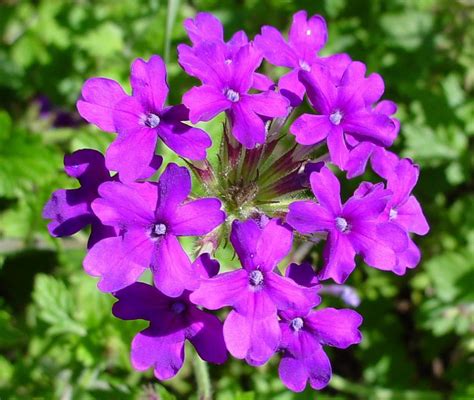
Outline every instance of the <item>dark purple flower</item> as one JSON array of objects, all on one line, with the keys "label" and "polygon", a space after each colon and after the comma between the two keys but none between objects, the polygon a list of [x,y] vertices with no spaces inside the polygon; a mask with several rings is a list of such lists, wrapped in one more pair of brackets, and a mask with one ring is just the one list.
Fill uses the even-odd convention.
[{"label": "dark purple flower", "polygon": [[93,245],[98,241],[105,237],[114,236],[115,232],[114,228],[104,226],[94,214],[91,207],[92,201],[98,197],[98,189],[99,185],[112,179],[105,165],[104,157],[100,152],[89,149],[82,149],[64,157],[64,164],[66,173],[71,177],[77,179],[82,187],[75,189],[61,189],[54,192],[44,207],[43,212],[43,218],[52,220],[48,225],[48,229],[51,235],[57,237],[69,236],[76,233],[90,224],[92,225],[91,235],[89,241],[89,247]]},{"label": "dark purple flower", "polygon": [[233,308],[224,323],[224,338],[229,352],[238,359],[246,359],[250,365],[262,365],[270,358],[277,348],[280,341],[280,330],[278,325],[277,310],[300,309],[308,310],[320,301],[315,288],[306,288],[298,285],[290,279],[282,276],[275,272],[276,265],[291,251],[292,241],[292,232],[276,219],[272,219],[262,229],[252,219],[242,222],[234,221],[231,236],[231,241],[240,259],[243,268],[235,271],[220,274],[213,278],[202,281],[199,287],[190,297],[192,302],[212,310],[228,306]]},{"label": "dark purple flower", "polygon": [[166,70],[162,59],[158,56],[152,56],[148,62],[138,58],[132,64],[130,81],[132,89],[132,96],[128,96],[117,82],[104,78],[92,78],[86,81],[82,90],[82,97],[77,103],[78,110],[82,117],[105,131],[119,133],[116,139],[109,147],[106,154],[106,164],[108,169],[118,171],[122,181],[133,181],[139,178],[150,163],[154,155],[158,137],[170,148],[180,156],[195,160],[205,159],[206,155],[206,150],[212,143],[207,133],[200,129],[192,127],[182,122],[189,120],[187,109],[181,105],[169,107],[165,107],[165,101],[168,94],[168,87],[166,81]]},{"label": "dark purple flower", "polygon": [[374,153],[371,159],[372,166],[376,173],[387,180],[387,188],[394,192],[386,206],[384,212],[381,217],[381,221],[390,221],[398,225],[407,233],[408,247],[406,251],[399,255],[397,266],[393,271],[400,275],[404,274],[407,268],[413,268],[419,263],[421,256],[420,251],[408,234],[409,233],[414,233],[418,235],[426,235],[429,230],[429,226],[418,201],[411,193],[417,182],[419,174],[419,167],[408,159],[400,159],[394,154],[383,149],[377,149]]},{"label": "dark purple flower", "polygon": [[[168,297],[152,286],[144,283],[135,283],[113,294],[119,301],[113,305],[113,313],[116,317],[126,320],[143,319],[151,322],[149,326],[134,337],[131,347],[131,358],[133,367],[142,371],[152,367],[157,378],[161,380],[169,379],[175,376],[182,366],[184,361],[185,341],[189,340],[195,348],[202,359],[211,363],[222,364],[228,359],[222,331],[222,324],[217,317],[200,310],[189,301],[189,292],[185,292],[179,297]],[[206,254],[198,258],[192,267],[196,274],[207,277],[212,276],[211,268],[216,273],[214,266],[215,262]]]},{"label": "dark purple flower", "polygon": [[307,234],[318,232],[328,232],[328,238],[324,251],[324,266],[319,279],[333,278],[337,283],[343,283],[355,267],[355,255],[360,254],[368,265],[383,270],[393,270],[397,264],[397,254],[404,251],[407,247],[407,241],[405,232],[395,224],[389,222],[380,223],[379,219],[390,199],[391,192],[378,185],[374,186],[373,190],[364,196],[353,196],[342,206],[340,198],[340,186],[336,176],[326,166],[319,172],[314,172],[310,177],[312,190],[318,201],[298,201],[290,204],[287,222],[300,233]]},{"label": "dark purple flower", "polygon": [[191,201],[187,201],[191,188],[191,179],[188,169],[169,163],[156,185],[148,182],[124,184],[116,182],[106,182],[99,187],[100,198],[93,202],[92,209],[104,225],[113,226],[120,232],[119,236],[102,240],[91,249],[84,260],[85,270],[91,275],[101,277],[98,285],[99,289],[106,292],[117,291],[135,282],[147,267],[151,266],[155,285],[159,290],[168,296],[175,297],[181,295],[185,289],[193,290],[197,284],[189,259],[178,240],[178,236],[194,236],[207,234],[219,225],[225,220],[225,213],[220,210],[221,204],[219,200],[214,198],[207,198]]},{"label": "dark purple flower", "polygon": [[279,374],[282,381],[289,389],[298,392],[304,391],[308,380],[312,388],[318,390],[324,388],[330,380],[332,373],[330,362],[322,347],[326,345],[343,349],[361,341],[361,334],[358,328],[362,322],[362,318],[357,312],[347,309],[328,308],[305,313],[291,312],[280,313],[281,318],[280,325],[282,336],[280,347],[284,352],[279,367]]},{"label": "dark purple flower", "polygon": [[310,102],[319,115],[305,114],[296,119],[290,128],[290,132],[295,135],[298,143],[305,145],[312,145],[320,143],[327,139],[327,144],[332,162],[342,169],[346,166],[349,156],[349,148],[351,135],[358,141],[369,141],[382,146],[391,146],[396,136],[393,120],[383,113],[377,113],[371,109],[372,104],[380,98],[384,90],[383,79],[377,74],[372,74],[365,78],[365,65],[359,62],[352,62],[347,68],[339,84],[334,83],[327,67],[320,65],[315,65],[310,72],[300,71],[299,76],[306,89]]},{"label": "dark purple flower", "polygon": [[343,71],[351,61],[350,57],[345,54],[338,54],[324,58],[319,57],[318,52],[325,46],[327,39],[327,29],[325,19],[318,15],[314,15],[308,19],[306,11],[299,11],[293,15],[293,19],[287,42],[278,29],[271,26],[263,26],[260,35],[255,36],[255,44],[262,52],[266,60],[272,64],[293,69],[290,72],[281,77],[278,85],[282,93],[291,100],[291,106],[297,106],[302,100],[306,90],[299,80],[298,71],[310,71],[315,63],[327,65],[335,81],[339,81]]},{"label": "dark purple flower", "polygon": [[214,42],[206,42],[200,44],[193,52],[194,57],[190,60],[180,52],[179,62],[188,73],[199,78],[203,82],[203,86],[195,87],[183,95],[183,103],[190,109],[190,122],[208,121],[220,113],[226,111],[232,123],[232,133],[238,141],[248,148],[253,148],[257,145],[265,142],[266,131],[263,117],[269,118],[286,116],[289,104],[287,100],[277,92],[270,90],[261,93],[253,94],[249,93],[254,81],[254,71],[261,65],[262,57],[260,53],[251,43],[240,48],[232,59],[226,58],[226,47]]},{"label": "dark purple flower", "polygon": [[[366,141],[359,142],[355,137],[346,136],[350,150],[347,161],[343,169],[347,172],[347,176],[349,179],[363,174],[366,168],[367,163],[373,153],[384,149],[385,148],[372,142]],[[387,100],[383,100],[377,104],[373,109],[374,113],[382,114],[390,117],[393,124],[393,131],[388,134],[391,136],[397,136],[400,129],[400,123],[398,119],[391,117],[397,112],[397,106],[394,102]]]}]

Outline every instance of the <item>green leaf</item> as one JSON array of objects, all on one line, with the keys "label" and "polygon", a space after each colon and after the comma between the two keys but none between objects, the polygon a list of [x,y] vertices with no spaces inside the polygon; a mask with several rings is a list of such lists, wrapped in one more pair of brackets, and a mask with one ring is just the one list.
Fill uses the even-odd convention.
[{"label": "green leaf", "polygon": [[85,328],[74,319],[74,313],[78,305],[73,300],[71,293],[63,282],[51,276],[42,274],[38,274],[35,280],[33,295],[33,299],[38,311],[38,315],[40,319],[49,325],[47,334],[54,335],[70,333],[76,335],[85,336],[87,332]]}]

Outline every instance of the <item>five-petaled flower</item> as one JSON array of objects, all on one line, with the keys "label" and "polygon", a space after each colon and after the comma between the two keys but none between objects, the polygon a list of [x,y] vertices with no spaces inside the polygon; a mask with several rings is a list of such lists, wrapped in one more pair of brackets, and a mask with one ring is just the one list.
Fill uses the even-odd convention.
[{"label": "five-petaled flower", "polygon": [[108,169],[118,171],[122,181],[134,181],[141,178],[144,172],[153,159],[158,138],[179,155],[194,160],[205,159],[206,149],[211,146],[211,140],[203,130],[189,126],[183,122],[189,120],[188,111],[184,106],[164,106],[169,91],[166,81],[166,67],[160,56],[152,56],[148,62],[138,58],[132,63],[130,80],[132,95],[128,96],[117,82],[106,78],[92,78],[86,81],[82,89],[82,97],[77,103],[78,110],[82,117],[107,132],[117,132],[118,136],[108,149],[106,155],[106,164]]},{"label": "five-petaled flower", "polygon": [[298,201],[290,204],[287,218],[287,222],[300,233],[309,234],[320,232],[328,232],[327,244],[324,249],[324,265],[320,275],[320,279],[332,278],[338,283],[343,283],[355,267],[355,254],[361,254],[365,262],[373,267],[385,270],[394,270],[397,264],[397,254],[405,251],[408,245],[406,234],[399,226],[390,222],[380,222],[379,218],[389,201],[392,193],[379,185],[375,186],[363,196],[353,196],[342,206],[340,198],[340,184],[336,177],[327,167],[323,167],[320,172],[312,172],[310,179],[312,190],[318,201]]},{"label": "five-petaled flower", "polygon": [[224,338],[229,352],[236,358],[245,358],[250,365],[262,365],[271,357],[278,347],[281,337],[277,315],[277,310],[300,309],[308,309],[319,301],[315,288],[304,288],[288,278],[283,277],[276,272],[277,265],[291,250],[293,238],[291,230],[276,219],[272,219],[261,229],[254,220],[234,221],[231,234],[231,241],[244,268],[234,271],[220,274],[213,278],[201,281],[199,288],[190,295],[191,301],[213,311],[228,305],[233,308],[224,322]]},{"label": "five-petaled flower", "polygon": [[99,187],[100,197],[93,202],[92,208],[102,224],[115,227],[120,235],[102,240],[90,249],[84,261],[85,270],[91,275],[101,277],[98,286],[102,291],[113,292],[121,289],[137,281],[146,268],[151,267],[155,285],[159,290],[168,296],[175,297],[181,295],[185,289],[193,290],[197,285],[197,279],[192,270],[190,260],[178,240],[178,236],[194,236],[208,234],[225,220],[225,214],[221,209],[221,202],[214,198],[205,198],[191,201],[187,201],[191,188],[191,179],[188,169],[169,163],[156,185],[150,182],[126,184],[118,182],[106,182]]}]

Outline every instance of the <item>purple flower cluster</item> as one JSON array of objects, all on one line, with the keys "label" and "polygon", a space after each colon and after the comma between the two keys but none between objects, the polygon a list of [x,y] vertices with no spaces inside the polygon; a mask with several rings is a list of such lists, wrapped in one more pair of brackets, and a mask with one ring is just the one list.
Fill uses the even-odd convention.
[{"label": "purple flower cluster", "polygon": [[[265,25],[252,42],[242,30],[225,42],[222,23],[209,13],[201,13],[183,23],[193,45],[178,45],[178,62],[187,74],[202,82],[185,93],[181,105],[166,106],[168,91],[165,64],[158,55],[133,61],[130,77],[132,94],[128,96],[117,82],[102,77],[86,80],[76,107],[82,117],[102,130],[118,134],[104,154],[85,148],[65,157],[65,173],[79,181],[80,188],[55,191],[43,210],[51,236],[69,236],[90,225],[91,233],[83,268],[90,275],[99,278],[98,289],[113,294],[118,300],[112,313],[123,320],[140,319],[149,321],[149,327],[136,335],[131,345],[131,363],[138,371],[153,368],[157,379],[169,379],[176,375],[184,363],[184,342],[189,339],[201,359],[222,365],[230,354],[256,367],[264,364],[277,353],[281,354],[279,373],[282,382],[292,391],[304,391],[308,381],[313,389],[324,389],[333,374],[324,346],[344,348],[360,342],[362,318],[356,311],[322,306],[321,294],[339,295],[348,306],[356,307],[361,302],[355,290],[344,284],[356,268],[356,255],[371,267],[401,275],[418,264],[421,256],[411,234],[424,235],[430,230],[419,203],[412,194],[420,170],[410,159],[401,159],[387,149],[397,138],[400,126],[393,101],[381,100],[385,86],[379,74],[366,75],[366,66],[343,53],[324,57],[318,55],[328,40],[325,19],[302,12],[295,13],[287,39],[275,28]],[[348,180],[362,175],[369,166],[384,182],[362,182],[346,201],[341,200],[340,178],[334,171],[344,171]],[[321,265],[291,263],[294,252],[303,245],[324,241]],[[212,143],[209,134],[192,124],[210,120],[224,112],[226,120],[214,158],[208,153]],[[184,160],[186,167],[165,160],[156,153],[158,138]],[[218,249],[234,251],[242,266],[221,265],[214,258]],[[265,60],[272,77],[272,65],[289,69],[276,83],[259,69]],[[310,115],[297,112],[306,94],[313,111]],[[185,243],[182,237],[194,237],[194,252]],[[149,281],[142,275],[149,269],[152,277]],[[198,185],[192,191],[192,172]],[[335,284],[320,284],[330,278]]]}]

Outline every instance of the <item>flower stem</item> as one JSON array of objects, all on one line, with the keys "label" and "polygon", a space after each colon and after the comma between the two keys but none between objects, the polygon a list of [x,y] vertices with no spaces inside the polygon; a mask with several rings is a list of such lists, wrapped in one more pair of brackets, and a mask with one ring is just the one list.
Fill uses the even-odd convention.
[{"label": "flower stem", "polygon": [[198,356],[197,352],[193,358],[193,363],[195,378],[197,383],[198,395],[198,400],[212,400],[212,390],[210,378],[207,363]]}]

